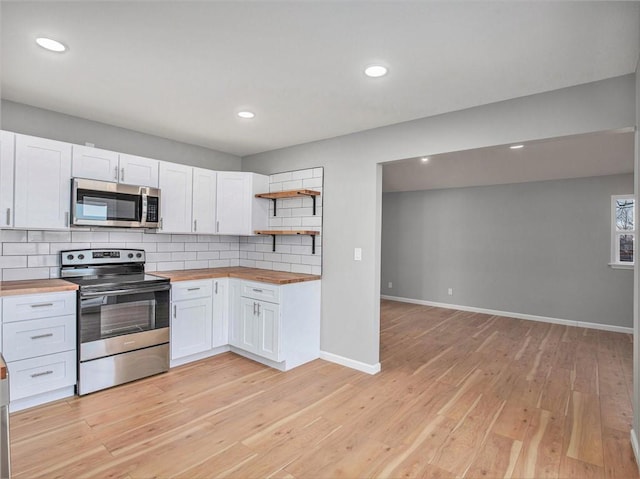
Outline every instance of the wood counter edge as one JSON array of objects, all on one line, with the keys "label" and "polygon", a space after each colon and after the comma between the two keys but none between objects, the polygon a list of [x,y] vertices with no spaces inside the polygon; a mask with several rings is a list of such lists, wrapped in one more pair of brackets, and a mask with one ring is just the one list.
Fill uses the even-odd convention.
[{"label": "wood counter edge", "polygon": [[223,278],[227,277],[280,285],[319,280],[321,279],[321,275],[312,275],[301,273],[279,272],[274,272],[290,275],[295,275],[295,277],[281,278],[274,278],[257,274],[253,271],[241,272],[243,271],[223,271],[219,272],[211,271],[205,271],[198,273],[191,270],[187,273],[181,273],[181,270],[170,272],[150,272],[149,274],[170,279],[170,282],[176,282]]},{"label": "wood counter edge", "polygon": [[7,368],[6,364],[3,359],[0,359],[0,379],[3,380],[7,378]]},{"label": "wood counter edge", "polygon": [[70,291],[74,291],[78,290],[78,285],[61,279],[44,279],[42,280],[32,280],[6,281],[0,282],[0,297],[18,295],[22,295],[48,293]]}]

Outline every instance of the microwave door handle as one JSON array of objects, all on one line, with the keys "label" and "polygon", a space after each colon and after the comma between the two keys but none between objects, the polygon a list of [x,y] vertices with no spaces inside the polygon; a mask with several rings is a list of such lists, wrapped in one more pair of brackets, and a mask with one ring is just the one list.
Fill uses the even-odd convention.
[{"label": "microwave door handle", "polygon": [[141,212],[140,221],[141,225],[146,225],[147,221],[148,199],[148,195],[142,192],[141,197],[142,197],[141,202]]}]

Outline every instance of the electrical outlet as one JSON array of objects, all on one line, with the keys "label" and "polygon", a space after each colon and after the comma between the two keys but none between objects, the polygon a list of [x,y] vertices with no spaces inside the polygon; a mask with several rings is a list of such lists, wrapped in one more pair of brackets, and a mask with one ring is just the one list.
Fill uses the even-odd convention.
[{"label": "electrical outlet", "polygon": [[453,295],[453,288],[448,288],[448,295],[451,296]]},{"label": "electrical outlet", "polygon": [[392,282],[388,282],[388,288],[391,289],[392,287]]},{"label": "electrical outlet", "polygon": [[354,260],[357,261],[361,261],[362,259],[362,248],[355,248],[354,251]]}]

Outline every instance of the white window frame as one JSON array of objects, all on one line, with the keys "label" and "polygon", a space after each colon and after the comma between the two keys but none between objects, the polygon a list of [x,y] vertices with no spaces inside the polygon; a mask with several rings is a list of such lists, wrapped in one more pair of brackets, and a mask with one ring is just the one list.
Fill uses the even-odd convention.
[{"label": "white window frame", "polygon": [[[636,220],[637,216],[636,211],[637,202],[634,194],[629,194],[625,195],[611,195],[611,223],[610,227],[611,233],[611,254],[609,266],[618,269],[634,269],[635,261],[637,255],[636,244],[637,235],[636,234]],[[616,211],[617,203],[618,200],[634,200],[634,229],[625,231],[617,231]],[[621,262],[619,256],[619,244],[618,235],[629,234],[634,236],[634,262]]]}]

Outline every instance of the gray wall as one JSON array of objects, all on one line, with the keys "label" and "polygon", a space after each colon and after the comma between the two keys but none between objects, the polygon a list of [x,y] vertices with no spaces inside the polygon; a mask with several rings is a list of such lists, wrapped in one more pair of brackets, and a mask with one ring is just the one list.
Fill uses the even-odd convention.
[{"label": "gray wall", "polygon": [[[610,254],[611,195],[633,193],[633,174],[479,187],[460,188],[383,194],[381,294],[563,319],[628,327],[632,327],[633,309],[633,271],[609,268]],[[448,295],[447,288],[453,288],[453,296]]]},{"label": "gray wall", "polygon": [[148,157],[160,160],[217,170],[241,170],[241,159],[234,155],[146,134],[60,113],[2,99],[1,106],[1,128],[10,131],[83,145],[87,142],[92,143],[99,148]]},{"label": "gray wall", "polygon": [[[378,364],[379,356],[380,221],[380,163],[405,158],[546,138],[635,126],[635,75],[620,77],[478,107],[265,153],[243,158],[243,170],[268,173],[320,166],[324,167],[323,281],[321,346],[324,351],[372,365]],[[354,246],[363,248],[363,261],[353,261]]]},{"label": "gray wall", "polygon": [[[634,271],[634,335],[633,368],[633,409],[634,413],[633,428],[633,435],[637,443],[637,435],[640,431],[640,329],[639,307],[638,302],[640,298],[640,268],[636,267]],[[637,202],[640,190],[640,138],[638,130],[636,128],[635,137],[635,162],[634,179],[636,198]],[[640,123],[640,63],[639,61],[635,74],[635,98],[636,126]],[[639,459],[639,451],[634,450],[637,462]]]}]

